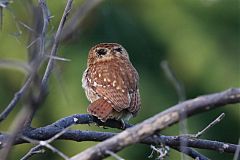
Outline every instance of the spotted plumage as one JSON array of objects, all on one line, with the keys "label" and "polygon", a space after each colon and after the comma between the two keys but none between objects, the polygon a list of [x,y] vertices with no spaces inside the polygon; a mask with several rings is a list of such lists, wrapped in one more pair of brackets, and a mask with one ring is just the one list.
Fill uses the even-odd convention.
[{"label": "spotted plumage", "polygon": [[82,81],[85,92],[88,99],[91,103],[88,107],[88,112],[93,115],[97,117],[102,121],[106,121],[108,119],[127,120],[132,117],[136,115],[140,108],[140,96],[138,87],[139,79],[138,73],[131,63],[127,52],[122,46],[116,43],[101,43],[90,49],[88,59],[87,68],[83,75]]}]

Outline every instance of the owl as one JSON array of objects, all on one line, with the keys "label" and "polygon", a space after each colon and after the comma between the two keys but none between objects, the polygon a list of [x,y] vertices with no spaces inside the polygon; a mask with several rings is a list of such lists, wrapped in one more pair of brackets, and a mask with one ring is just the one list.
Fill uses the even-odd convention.
[{"label": "owl", "polygon": [[127,121],[138,113],[141,104],[140,99],[140,95],[138,86],[139,84],[139,76],[136,70],[131,63],[127,52],[120,44],[114,43],[100,43],[90,49],[87,64],[87,68],[84,73],[82,79],[82,87],[84,88],[87,98],[91,102],[87,109],[88,113],[95,116],[103,122],[109,119],[121,120],[122,121]]}]

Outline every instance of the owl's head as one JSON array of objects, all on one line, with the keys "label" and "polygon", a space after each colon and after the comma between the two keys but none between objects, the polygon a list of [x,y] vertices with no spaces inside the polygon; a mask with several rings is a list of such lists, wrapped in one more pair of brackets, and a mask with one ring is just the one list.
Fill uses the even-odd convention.
[{"label": "owl's head", "polygon": [[100,43],[90,49],[88,57],[88,64],[93,64],[97,62],[101,62],[110,60],[115,59],[120,59],[124,58],[125,59],[129,59],[128,53],[127,52],[120,44],[114,43]]}]

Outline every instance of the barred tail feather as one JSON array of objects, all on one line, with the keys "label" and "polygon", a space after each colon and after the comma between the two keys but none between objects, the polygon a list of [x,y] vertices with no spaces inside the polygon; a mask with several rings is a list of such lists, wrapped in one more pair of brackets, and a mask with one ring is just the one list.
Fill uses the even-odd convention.
[{"label": "barred tail feather", "polygon": [[108,119],[109,115],[112,113],[113,109],[111,103],[108,102],[102,98],[99,99],[93,102],[88,106],[87,110],[90,114],[95,116],[99,119],[104,122]]}]

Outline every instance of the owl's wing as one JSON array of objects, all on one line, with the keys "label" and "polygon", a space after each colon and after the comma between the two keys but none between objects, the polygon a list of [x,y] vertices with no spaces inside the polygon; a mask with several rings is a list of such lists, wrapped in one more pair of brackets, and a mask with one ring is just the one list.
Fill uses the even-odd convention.
[{"label": "owl's wing", "polygon": [[131,98],[130,107],[128,109],[129,112],[133,113],[133,116],[136,116],[137,113],[140,109],[141,103],[139,89],[138,89],[132,93],[130,93]]},{"label": "owl's wing", "polygon": [[103,64],[95,65],[96,68],[92,67],[94,71],[91,73],[95,73],[95,78],[92,83],[94,87],[93,87],[95,91],[99,96],[104,98],[108,102],[113,104],[112,106],[115,110],[119,112],[123,110],[128,108],[133,111],[135,111],[135,106],[130,107],[131,99],[132,99],[130,94],[135,92],[137,91],[138,75],[136,71],[133,67],[129,62],[119,63],[121,62],[115,62],[115,63],[104,65]]}]

